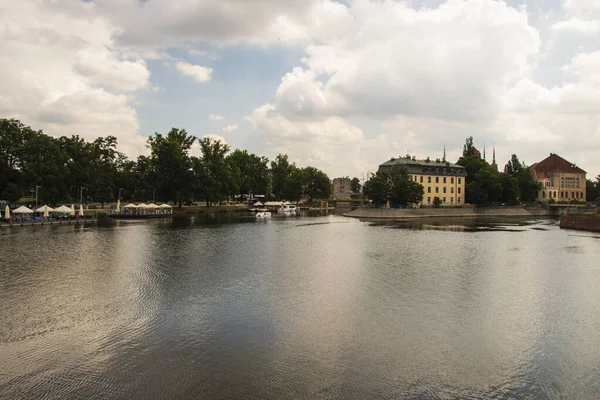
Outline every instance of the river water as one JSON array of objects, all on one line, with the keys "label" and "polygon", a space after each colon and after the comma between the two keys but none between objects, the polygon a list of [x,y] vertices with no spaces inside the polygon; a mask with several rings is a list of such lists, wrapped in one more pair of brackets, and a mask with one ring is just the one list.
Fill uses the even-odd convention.
[{"label": "river water", "polygon": [[283,218],[261,221],[240,217],[178,218],[172,221],[122,222],[111,228],[60,226],[26,227],[0,231],[0,399],[369,399],[373,398],[424,399],[600,399],[600,234],[560,230],[555,220],[426,221],[405,223],[378,223],[333,216]]}]

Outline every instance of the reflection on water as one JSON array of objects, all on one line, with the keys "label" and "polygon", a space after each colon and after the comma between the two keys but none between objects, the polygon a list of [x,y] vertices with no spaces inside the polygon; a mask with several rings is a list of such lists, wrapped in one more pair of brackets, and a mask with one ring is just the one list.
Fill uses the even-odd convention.
[{"label": "reflection on water", "polygon": [[218,214],[211,216],[131,223],[122,220],[113,228],[85,228],[65,225],[22,228],[0,238],[0,398],[110,399],[193,398],[404,398],[599,399],[600,349],[600,264],[599,235],[559,230],[555,220],[414,220],[399,222],[363,222],[334,215],[257,221],[246,216]]}]

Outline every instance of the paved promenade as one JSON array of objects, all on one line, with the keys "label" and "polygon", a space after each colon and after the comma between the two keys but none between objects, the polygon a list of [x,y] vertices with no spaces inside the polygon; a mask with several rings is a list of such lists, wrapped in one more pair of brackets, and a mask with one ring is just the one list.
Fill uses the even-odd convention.
[{"label": "paved promenade", "polygon": [[344,216],[358,218],[387,219],[400,219],[440,217],[458,217],[462,218],[467,217],[516,217],[539,216],[549,216],[553,215],[550,210],[539,208],[526,208],[520,206],[516,207],[473,208],[431,208],[409,209],[390,209],[360,208],[344,214]]}]

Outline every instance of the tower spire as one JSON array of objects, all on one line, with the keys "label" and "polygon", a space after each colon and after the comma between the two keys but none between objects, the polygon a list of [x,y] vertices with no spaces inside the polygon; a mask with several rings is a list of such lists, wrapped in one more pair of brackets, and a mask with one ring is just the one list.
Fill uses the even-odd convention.
[{"label": "tower spire", "polygon": [[497,172],[498,168],[496,163],[495,148],[495,144],[494,142],[493,149],[493,160],[491,165]]},{"label": "tower spire", "polygon": [[486,149],[485,142],[484,142],[483,157],[484,161],[486,161]]},{"label": "tower spire", "polygon": [[446,153],[445,144],[444,142],[443,155],[443,161],[446,162]]}]

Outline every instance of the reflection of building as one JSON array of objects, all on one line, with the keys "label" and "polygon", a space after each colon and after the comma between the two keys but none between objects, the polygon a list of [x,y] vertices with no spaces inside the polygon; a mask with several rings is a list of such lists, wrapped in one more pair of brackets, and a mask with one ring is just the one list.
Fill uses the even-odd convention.
[{"label": "reflection of building", "polygon": [[531,175],[539,182],[542,183],[542,187],[538,192],[538,200],[544,200],[553,199],[559,202],[576,201],[585,201],[586,197],[586,171],[579,168],[574,164],[566,160],[555,154],[551,153],[550,156],[538,163],[533,164],[530,168]]},{"label": "reflection of building", "polygon": [[347,177],[345,178],[333,178],[333,199],[351,199],[351,179]]},{"label": "reflection of building", "polygon": [[452,206],[459,206],[464,204],[465,194],[465,185],[466,169],[462,166],[450,163],[444,160],[440,160],[432,161],[428,159],[424,160],[417,160],[413,157],[407,156],[399,158],[393,158],[379,166],[379,171],[383,171],[391,168],[396,165],[403,166],[407,168],[411,179],[423,186],[424,190],[424,195],[420,205],[433,205],[435,197],[438,197],[443,205]]}]

